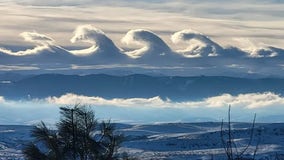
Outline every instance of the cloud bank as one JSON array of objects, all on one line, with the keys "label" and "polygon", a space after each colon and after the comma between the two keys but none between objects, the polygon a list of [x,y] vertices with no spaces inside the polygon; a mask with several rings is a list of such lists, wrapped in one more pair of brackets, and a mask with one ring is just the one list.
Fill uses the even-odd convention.
[{"label": "cloud bank", "polygon": [[236,96],[233,96],[229,94],[223,94],[219,96],[212,97],[204,99],[201,101],[194,101],[176,102],[169,99],[164,100],[159,97],[155,97],[147,99],[148,98],[133,98],[125,99],[117,98],[108,100],[100,97],[92,97],[68,93],[59,97],[49,97],[44,99],[49,103],[60,105],[67,105],[79,103],[82,103],[90,105],[103,106],[129,107],[143,107],[166,108],[195,108],[199,107],[206,108],[221,108],[226,107],[230,105],[237,108],[256,109],[262,108],[277,107],[281,107],[284,103],[284,98],[279,95],[269,92],[264,93],[260,93],[240,94]]},{"label": "cloud bank", "polygon": [[1,115],[0,124],[33,124],[43,120],[49,123],[55,123],[59,117],[59,107],[62,106],[78,104],[78,103],[88,105],[95,110],[98,119],[110,119],[110,118],[116,122],[134,123],[177,122],[215,121],[220,121],[224,118],[226,118],[228,105],[232,105],[232,109],[233,119],[236,121],[251,121],[253,114],[257,112],[257,122],[269,122],[274,121],[273,117],[283,116],[284,110],[283,106],[284,102],[284,97],[270,92],[265,93],[258,93],[242,94],[235,96],[224,94],[219,96],[211,97],[197,101],[192,101],[176,102],[169,99],[164,100],[158,97],[148,98],[138,98],[122,99],[118,98],[110,99],[106,99],[99,97],[90,97],[81,95],[77,95],[69,93],[58,97],[48,97],[44,99],[32,99],[28,101],[22,101],[8,100],[3,97],[0,97],[0,117]]}]

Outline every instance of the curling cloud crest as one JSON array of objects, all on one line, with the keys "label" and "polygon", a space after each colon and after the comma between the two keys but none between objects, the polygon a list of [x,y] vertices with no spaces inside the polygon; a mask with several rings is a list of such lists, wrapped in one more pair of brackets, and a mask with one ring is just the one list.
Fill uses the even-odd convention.
[{"label": "curling cloud crest", "polygon": [[25,41],[36,43],[44,45],[49,45],[53,43],[54,41],[53,39],[45,35],[37,33],[38,32],[24,32],[19,35],[24,38]]},{"label": "curling cloud crest", "polygon": [[281,53],[284,53],[283,51],[284,50],[279,48],[263,45],[265,44],[258,44],[258,45],[253,43],[253,42],[248,39],[240,38],[234,38],[234,40],[238,42],[243,46],[244,46],[242,50],[247,53],[248,57],[255,58],[270,58],[278,56],[281,56]]},{"label": "curling cloud crest", "polygon": [[178,44],[182,42],[185,42],[189,44],[189,45],[190,46],[183,50],[177,50],[178,53],[182,53],[185,57],[190,57],[188,58],[195,57],[212,56],[216,56],[220,54],[222,51],[223,50],[221,46],[214,42],[208,37],[196,31],[189,29],[186,30],[184,30],[174,33],[171,38],[171,39],[173,43]]},{"label": "curling cloud crest", "polygon": [[91,25],[81,25],[83,26],[78,26],[74,32],[74,36],[72,37],[71,42],[73,43],[81,41],[83,42],[90,43],[92,46],[89,48],[81,50],[77,50],[69,51],[72,53],[79,56],[84,55],[96,54],[100,54],[104,55],[105,54],[108,56],[117,56],[120,52],[111,39],[109,39],[103,31]]},{"label": "curling cloud crest", "polygon": [[154,54],[158,57],[168,56],[171,52],[171,50],[167,44],[160,38],[154,33],[148,30],[140,29],[134,29],[136,30],[131,30],[127,32],[125,36],[123,37],[121,41],[126,44],[129,45],[136,45],[143,46],[142,48],[127,52],[125,53],[129,56],[135,58],[140,58],[146,56],[154,56],[150,54]]},{"label": "curling cloud crest", "polygon": [[8,55],[16,56],[20,56],[33,55],[38,54],[38,53],[43,51],[49,49],[49,45],[53,45],[54,41],[53,39],[45,35],[37,33],[38,32],[24,32],[19,35],[24,38],[24,40],[28,42],[35,43],[38,45],[32,49],[26,49],[28,50],[14,52],[10,50],[4,48],[0,48],[0,52],[1,52]]}]

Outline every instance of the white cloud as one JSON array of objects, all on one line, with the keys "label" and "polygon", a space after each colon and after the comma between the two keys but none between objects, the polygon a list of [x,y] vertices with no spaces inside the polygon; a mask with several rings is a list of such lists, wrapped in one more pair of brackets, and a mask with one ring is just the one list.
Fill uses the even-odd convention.
[{"label": "white cloud", "polygon": [[184,56],[189,57],[211,56],[216,56],[222,52],[223,50],[221,46],[214,42],[208,37],[196,31],[190,29],[186,29],[175,33],[172,35],[171,39],[173,43],[178,44],[182,42],[185,42],[189,44],[189,45],[190,46],[183,50],[179,50],[176,52],[182,53]]},{"label": "white cloud", "polygon": [[199,108],[197,107],[205,108],[226,107],[231,104],[234,107],[238,108],[238,107],[242,108],[253,109],[262,108],[266,108],[278,106],[282,106],[284,103],[284,98],[279,95],[269,92],[265,93],[258,93],[240,94],[236,96],[233,96],[229,94],[225,94],[218,96],[207,98],[200,101],[194,101],[176,102],[169,99],[164,100],[159,97],[147,98],[136,98],[122,99],[118,98],[112,99],[106,99],[99,97],[92,97],[68,93],[59,97],[50,97],[46,98],[46,102],[62,105],[64,105],[80,103],[99,106],[106,106],[129,107],[143,107],[174,108]]},{"label": "white cloud", "polygon": [[120,51],[119,50],[115,45],[111,39],[109,39],[103,31],[91,25],[80,25],[82,26],[78,26],[74,32],[74,35],[71,40],[72,43],[78,42],[82,41],[83,42],[91,43],[93,45],[91,47],[86,49],[80,50],[73,50],[69,51],[74,54],[79,56],[82,55],[100,54],[104,55],[104,54],[110,59],[119,55],[120,55]]},{"label": "white cloud", "polygon": [[260,58],[263,57],[275,57],[282,53],[279,53],[277,52],[274,47],[270,47],[262,43],[258,44],[253,43],[252,41],[246,38],[234,38],[234,40],[238,41],[241,45],[243,51],[247,52],[250,57]]},{"label": "white cloud", "polygon": [[124,68],[128,69],[135,68],[146,69],[153,70],[157,69],[158,70],[162,70],[164,69],[169,70],[184,69],[184,67],[176,66],[154,66],[143,64],[118,64],[100,65],[76,65],[72,64],[71,67],[71,69],[76,70],[87,70],[102,69],[106,69],[119,68],[123,69]]},{"label": "white cloud", "polygon": [[267,108],[271,107],[275,107],[275,106],[279,107],[283,105],[284,103],[284,97],[282,97],[279,95],[269,92],[265,93],[256,93],[246,94],[242,94],[235,96],[233,96],[229,94],[224,94],[220,96],[212,97],[205,100],[207,106],[214,107],[221,107],[225,106],[229,104],[235,107],[242,107],[252,109],[262,108],[267,107]]},{"label": "white cloud", "polygon": [[53,43],[54,41],[53,39],[45,35],[37,33],[38,32],[24,32],[19,35],[24,38],[25,41],[36,43],[44,45],[49,45]]},{"label": "white cloud", "polygon": [[262,119],[264,117],[273,118],[274,115],[279,116],[284,116],[284,108],[282,107],[284,104],[284,97],[273,93],[268,92],[266,93],[258,93],[242,94],[234,96],[228,94],[212,97],[197,101],[176,102],[168,99],[164,100],[158,97],[146,98],[131,98],[127,99],[119,98],[107,99],[100,97],[96,97],[72,94],[71,93],[56,97],[49,97],[44,99],[18,100],[8,100],[3,97],[0,97],[0,117],[1,115],[0,124],[33,124],[42,121],[53,123],[57,121],[59,117],[59,107],[77,104],[90,105],[95,111],[97,118],[102,119],[111,119],[117,122],[151,123],[158,122],[175,122],[179,121],[184,122],[191,122],[196,121],[196,117],[200,121],[206,121],[208,120],[219,121],[227,115],[228,104],[232,105],[232,109],[233,119],[239,121],[250,121],[252,117],[253,113],[257,113],[257,117],[263,120],[260,122],[271,122],[271,119]]},{"label": "white cloud", "polygon": [[155,56],[152,54],[155,54],[156,57],[161,57],[170,55],[172,51],[171,50],[167,44],[157,35],[151,31],[142,29],[134,29],[136,30],[131,30],[127,32],[125,36],[123,37],[121,41],[126,44],[129,45],[135,45],[142,46],[142,48],[131,51],[126,52],[126,54],[134,58],[139,58],[143,56],[150,56],[152,58],[151,56]]},{"label": "white cloud", "polygon": [[100,41],[106,39],[106,35],[105,34],[102,30],[98,29],[95,27],[91,25],[81,25],[83,26],[78,26],[74,32],[74,36],[72,37],[71,42],[74,43],[78,41],[81,41],[90,43],[94,44],[98,43],[98,45],[102,42]]},{"label": "white cloud", "polygon": [[[37,46],[34,48],[21,51],[17,51],[15,52],[8,49],[2,48],[0,48],[0,52],[1,52],[8,55],[15,56],[24,56],[31,55],[35,55],[45,50],[47,50],[50,48],[47,46]],[[12,56],[11,58],[13,58]]]},{"label": "white cloud", "polygon": [[20,71],[35,70],[39,70],[40,68],[35,66],[31,66],[15,65],[0,65],[0,71]]},{"label": "white cloud", "polygon": [[31,49],[21,50],[23,51],[17,51],[15,52],[8,49],[2,48],[0,48],[0,52],[2,52],[2,53],[14,56],[21,56],[34,55],[39,53],[45,50],[47,50],[49,49],[49,45],[53,45],[54,41],[53,39],[45,35],[37,33],[38,32],[24,32],[19,35],[24,38],[25,41],[35,43],[37,44],[37,46]]},{"label": "white cloud", "polygon": [[5,98],[2,96],[0,96],[0,103],[4,103],[5,102]]},{"label": "white cloud", "polygon": [[72,94],[68,93],[70,94],[63,95],[59,97],[52,97],[46,98],[46,101],[49,103],[57,104],[62,105],[67,105],[80,103],[83,104],[101,106],[110,106],[129,107],[136,107],[134,106],[145,107],[149,106],[156,107],[164,107],[162,106],[166,103],[161,98],[157,97],[149,98],[150,99],[140,98],[136,98],[124,99],[116,98],[109,100],[99,97],[91,97],[80,95]]}]

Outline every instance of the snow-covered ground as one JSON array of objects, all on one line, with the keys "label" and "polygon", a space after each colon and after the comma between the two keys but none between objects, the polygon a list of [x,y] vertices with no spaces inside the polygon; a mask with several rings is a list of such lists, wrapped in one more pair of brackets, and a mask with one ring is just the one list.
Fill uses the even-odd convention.
[{"label": "snow-covered ground", "polygon": [[[221,123],[205,122],[207,123],[166,123],[146,125],[135,125],[117,124],[117,129],[125,136],[125,140],[121,145],[119,152],[127,152],[132,157],[148,160],[153,159],[158,159],[177,160],[181,159],[200,160],[210,159],[212,158],[218,160],[224,159],[224,151],[220,135]],[[279,156],[284,155],[284,123],[267,124],[261,123],[263,124],[256,124],[252,145],[245,154],[248,156],[253,155],[255,148],[258,143],[256,159],[269,160],[275,159],[276,152]],[[32,128],[32,126],[22,126],[2,125],[0,128],[0,160],[13,159],[17,160],[24,159],[21,150],[25,144],[32,139],[29,132]],[[233,136],[239,153],[242,149],[248,142],[250,135],[250,123],[233,123]]]}]

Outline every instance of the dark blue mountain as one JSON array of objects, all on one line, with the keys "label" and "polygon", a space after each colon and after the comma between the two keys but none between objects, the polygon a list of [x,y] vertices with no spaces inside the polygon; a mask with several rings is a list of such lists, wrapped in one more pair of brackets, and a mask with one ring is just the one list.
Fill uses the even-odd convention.
[{"label": "dark blue mountain", "polygon": [[234,95],[245,93],[268,92],[273,92],[282,95],[284,94],[284,79],[276,78],[251,79],[216,76],[181,77],[176,76],[157,76],[141,75],[137,74],[125,76],[116,76],[101,74],[80,76],[76,75],[46,74],[41,75],[31,76],[8,83],[0,83],[0,95],[10,99],[40,98],[44,98],[50,96],[60,96],[69,93],[90,96],[97,96],[109,99],[112,98],[132,98],[136,97],[147,98],[159,96],[165,99],[169,98],[176,101],[191,100],[195,100],[212,96],[217,96],[226,93]]}]

